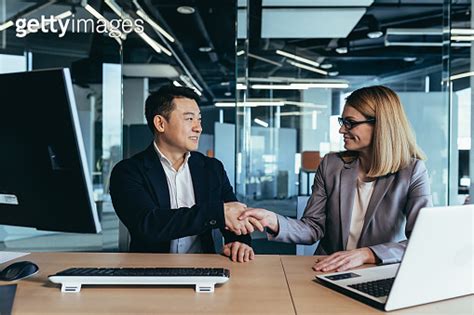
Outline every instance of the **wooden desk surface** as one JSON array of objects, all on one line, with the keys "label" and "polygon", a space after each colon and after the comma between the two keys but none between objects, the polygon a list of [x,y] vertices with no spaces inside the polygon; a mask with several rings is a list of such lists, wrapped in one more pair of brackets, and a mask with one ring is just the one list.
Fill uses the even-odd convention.
[{"label": "wooden desk surface", "polygon": [[[311,280],[319,273],[311,270],[316,256],[281,256],[282,264],[284,269],[296,312],[298,314],[383,314],[385,313],[330,289],[325,287]],[[474,314],[474,295],[463,297],[424,305],[391,312],[387,314],[461,314]]]},{"label": "wooden desk surface", "polygon": [[[40,272],[32,277],[18,282],[17,290],[13,309],[13,314],[64,314],[68,313],[85,314],[137,314],[141,313],[154,314],[202,314],[295,314],[279,256],[268,256],[260,255],[253,261],[245,264],[235,263],[220,255],[194,255],[148,254],[98,253],[34,253],[16,260],[29,260],[35,262],[40,268]],[[72,266],[81,267],[172,267],[176,266],[189,267],[223,267],[231,270],[231,278],[227,283],[216,287],[214,294],[196,293],[193,286],[186,287],[138,286],[132,288],[124,286],[84,286],[79,294],[61,293],[59,286],[49,282],[47,276]],[[8,283],[0,282],[0,285]]]},{"label": "wooden desk surface", "polygon": [[[40,266],[40,273],[30,278],[19,281],[13,309],[13,314],[144,314],[285,314],[353,314],[382,314],[382,312],[336,292],[312,281],[317,273],[311,269],[315,257],[301,256],[280,256],[258,255],[253,262],[241,264],[232,262],[223,256],[211,255],[135,254],[113,253],[34,253],[16,260],[31,260]],[[59,286],[49,282],[47,276],[72,266],[79,267],[221,267],[231,269],[231,278],[227,283],[216,287],[214,294],[195,293],[194,287],[148,286],[84,286],[80,293],[62,293]],[[474,314],[474,295],[391,312],[391,314]],[[0,285],[9,284],[0,280]],[[9,263],[0,266],[2,268]]]}]

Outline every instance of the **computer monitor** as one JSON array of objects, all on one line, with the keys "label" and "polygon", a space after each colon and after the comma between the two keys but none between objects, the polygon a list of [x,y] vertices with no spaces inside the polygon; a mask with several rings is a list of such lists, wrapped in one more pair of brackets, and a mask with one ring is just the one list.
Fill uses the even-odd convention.
[{"label": "computer monitor", "polygon": [[85,154],[85,150],[79,123],[70,73],[68,69],[55,69],[49,70],[4,74],[0,74],[0,224],[29,227],[41,230],[83,233],[99,233],[101,229],[92,192],[92,185]]}]

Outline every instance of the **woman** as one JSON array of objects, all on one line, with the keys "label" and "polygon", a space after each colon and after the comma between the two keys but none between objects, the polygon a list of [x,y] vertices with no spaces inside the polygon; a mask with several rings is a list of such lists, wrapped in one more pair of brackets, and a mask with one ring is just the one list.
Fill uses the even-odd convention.
[{"label": "woman", "polygon": [[417,215],[420,209],[432,205],[428,176],[423,160],[425,156],[418,147],[398,96],[389,88],[382,86],[373,86],[356,90],[348,97],[339,122],[341,126],[339,132],[344,136],[344,146],[347,151],[328,154],[324,157],[316,173],[311,195],[302,218],[298,220],[281,216],[264,209],[249,209],[239,218],[249,217],[252,223],[258,221],[270,230],[268,236],[270,240],[303,244],[312,244],[319,240],[321,241],[314,255],[330,255],[316,263],[313,267],[316,271],[342,271],[367,263],[394,263],[400,261],[405,249]]}]

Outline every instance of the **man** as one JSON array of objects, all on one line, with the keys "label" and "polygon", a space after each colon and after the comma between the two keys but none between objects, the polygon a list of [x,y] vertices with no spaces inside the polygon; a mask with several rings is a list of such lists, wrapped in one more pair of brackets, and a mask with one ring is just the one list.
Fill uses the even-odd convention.
[{"label": "man", "polygon": [[145,114],[149,128],[154,133],[154,141],[146,150],[117,164],[112,171],[110,189],[113,205],[120,219],[127,227],[131,236],[130,250],[135,252],[186,253],[215,253],[211,229],[220,228],[225,240],[223,253],[234,261],[244,262],[254,258],[254,253],[250,245],[250,236],[245,234],[252,232],[254,228],[247,219],[240,222],[237,218],[245,209],[245,205],[238,202],[233,192],[222,163],[216,159],[207,157],[198,152],[194,152],[198,147],[199,137],[202,131],[198,97],[191,89],[183,87],[164,86],[147,98],[145,106]]}]

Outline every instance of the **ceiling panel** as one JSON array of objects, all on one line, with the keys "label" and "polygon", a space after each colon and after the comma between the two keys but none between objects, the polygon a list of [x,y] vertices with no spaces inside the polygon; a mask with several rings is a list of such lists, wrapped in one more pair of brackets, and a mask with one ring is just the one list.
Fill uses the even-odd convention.
[{"label": "ceiling panel", "polygon": [[341,9],[337,8],[299,9],[262,9],[262,38],[346,38],[361,18],[366,12],[366,8],[347,8]]}]

